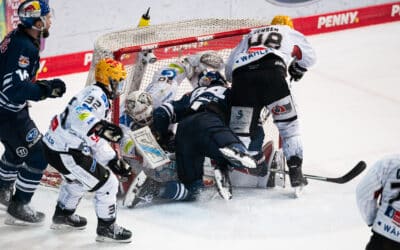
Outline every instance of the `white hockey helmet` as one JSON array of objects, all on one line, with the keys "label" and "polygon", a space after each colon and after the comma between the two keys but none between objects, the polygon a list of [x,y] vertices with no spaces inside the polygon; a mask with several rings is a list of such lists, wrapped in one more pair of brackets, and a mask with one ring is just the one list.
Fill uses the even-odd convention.
[{"label": "white hockey helmet", "polygon": [[153,101],[151,95],[144,91],[134,91],[128,95],[125,102],[125,106],[127,114],[138,124],[142,126],[149,125],[152,123],[153,103]]}]

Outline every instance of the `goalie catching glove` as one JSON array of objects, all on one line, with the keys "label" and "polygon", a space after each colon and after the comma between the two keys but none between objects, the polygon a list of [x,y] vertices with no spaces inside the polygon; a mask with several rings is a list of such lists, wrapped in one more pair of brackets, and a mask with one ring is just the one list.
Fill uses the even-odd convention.
[{"label": "goalie catching glove", "polygon": [[123,177],[127,177],[131,175],[131,173],[132,169],[130,165],[122,159],[119,159],[116,157],[109,161],[108,166],[115,174]]},{"label": "goalie catching glove", "polygon": [[307,69],[302,67],[295,61],[293,61],[289,66],[288,71],[290,75],[290,80],[299,81],[303,76],[306,71],[307,73]]},{"label": "goalie catching glove", "polygon": [[94,133],[96,135],[107,140],[107,141],[117,143],[122,139],[123,135],[122,129],[118,126],[105,120],[101,120],[93,126],[93,128],[89,131],[87,135],[89,136]]},{"label": "goalie catching glove", "polygon": [[51,98],[62,97],[63,95],[66,91],[66,87],[64,82],[60,79],[54,79],[52,80],[39,80],[35,82],[40,86],[40,87],[42,91],[42,95],[41,98],[42,100],[49,97]]}]

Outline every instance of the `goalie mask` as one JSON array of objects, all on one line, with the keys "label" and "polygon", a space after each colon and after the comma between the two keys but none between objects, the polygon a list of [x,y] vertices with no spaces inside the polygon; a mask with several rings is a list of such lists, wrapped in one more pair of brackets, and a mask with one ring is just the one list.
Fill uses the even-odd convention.
[{"label": "goalie mask", "polygon": [[124,66],[122,63],[111,58],[103,58],[96,64],[95,77],[96,82],[101,85],[101,86],[107,93],[110,99],[114,99],[122,93],[124,89],[124,82],[127,76],[127,74]]},{"label": "goalie mask", "polygon": [[288,16],[284,15],[276,15],[271,22],[271,25],[286,25],[293,29],[294,29],[293,23],[292,19]]},{"label": "goalie mask", "polygon": [[227,83],[223,76],[217,71],[210,71],[208,72],[204,72],[200,73],[199,77],[198,86],[201,87],[206,87],[212,84],[214,85],[227,86]]},{"label": "goalie mask", "polygon": [[125,104],[126,111],[129,116],[134,120],[134,122],[141,126],[150,125],[152,122],[153,105],[153,101],[151,95],[146,92],[142,91],[134,91],[127,96]]}]

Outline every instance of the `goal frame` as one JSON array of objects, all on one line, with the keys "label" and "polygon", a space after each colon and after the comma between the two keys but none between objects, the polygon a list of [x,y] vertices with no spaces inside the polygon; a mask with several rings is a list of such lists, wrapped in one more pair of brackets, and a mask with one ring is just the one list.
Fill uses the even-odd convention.
[{"label": "goal frame", "polygon": [[[243,29],[229,30],[231,31],[212,33],[214,34],[208,34],[197,36],[186,37],[186,38],[175,39],[158,42],[121,48],[113,52],[114,59],[120,60],[124,54],[129,54],[137,52],[149,52],[155,49],[165,48],[166,47],[177,46],[185,44],[208,41],[216,39],[225,38],[233,36],[236,36],[248,34],[252,28],[241,28]],[[118,97],[113,100],[112,113],[113,114],[112,119],[113,124],[119,124],[120,106],[120,98]]]}]

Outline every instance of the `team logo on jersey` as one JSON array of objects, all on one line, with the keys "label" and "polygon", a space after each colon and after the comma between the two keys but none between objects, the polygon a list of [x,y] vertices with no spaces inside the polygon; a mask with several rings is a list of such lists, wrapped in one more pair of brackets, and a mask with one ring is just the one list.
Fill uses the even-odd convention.
[{"label": "team logo on jersey", "polygon": [[28,143],[28,148],[30,148],[38,142],[42,137],[42,136],[38,130],[37,128],[33,128],[28,132],[26,136],[26,140]]},{"label": "team logo on jersey", "polygon": [[285,114],[291,112],[292,108],[291,104],[289,102],[288,104],[280,105],[278,105],[272,108],[271,112],[275,115],[280,115]]},{"label": "team logo on jersey", "polygon": [[26,140],[27,142],[31,142],[35,140],[38,137],[39,133],[39,132],[37,128],[34,128],[32,129],[28,132],[26,136]]},{"label": "team logo on jersey", "polygon": [[90,115],[90,112],[84,112],[86,111],[83,112],[78,115],[78,119],[82,121],[86,120]]},{"label": "team logo on jersey", "polygon": [[399,211],[395,209],[390,205],[389,205],[386,210],[384,214],[388,217],[392,219],[392,221],[395,225],[400,226],[400,211]]},{"label": "team logo on jersey", "polygon": [[163,82],[170,83],[170,81],[172,81],[176,76],[176,71],[171,69],[165,69],[161,71],[160,75],[161,75],[158,80],[159,82]]},{"label": "team logo on jersey", "polygon": [[28,154],[28,149],[25,147],[19,147],[16,149],[16,153],[19,157],[23,158],[27,156]]},{"label": "team logo on jersey", "polygon": [[28,67],[30,63],[29,59],[30,58],[22,55],[20,55],[18,62],[19,67],[24,68]]},{"label": "team logo on jersey", "polygon": [[295,5],[299,6],[300,5],[308,5],[321,0],[266,0],[266,1],[276,5],[284,6],[288,6],[293,7]]}]

